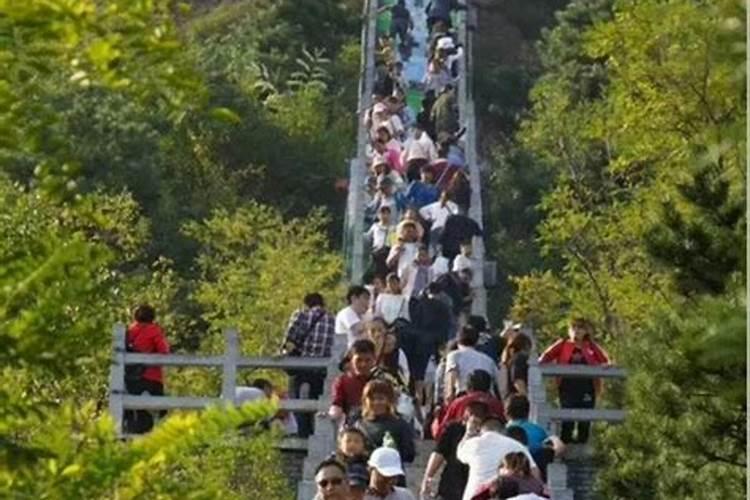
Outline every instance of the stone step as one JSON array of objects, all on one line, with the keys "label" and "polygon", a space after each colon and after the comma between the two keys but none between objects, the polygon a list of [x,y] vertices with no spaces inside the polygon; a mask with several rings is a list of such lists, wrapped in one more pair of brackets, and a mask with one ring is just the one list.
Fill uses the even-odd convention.
[{"label": "stone step", "polygon": [[435,442],[431,440],[418,439],[415,443],[416,453],[415,461],[411,464],[407,464],[406,468],[407,486],[417,499],[419,497],[419,491],[421,483],[430,455],[434,448]]}]

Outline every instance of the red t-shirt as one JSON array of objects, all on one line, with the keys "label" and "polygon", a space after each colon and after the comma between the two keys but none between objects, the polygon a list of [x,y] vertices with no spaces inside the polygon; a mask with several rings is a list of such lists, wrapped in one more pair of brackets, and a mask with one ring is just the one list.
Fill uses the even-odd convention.
[{"label": "red t-shirt", "polygon": [[447,408],[438,428],[438,435],[434,438],[438,439],[446,427],[453,422],[461,422],[465,409],[472,403],[476,401],[481,401],[488,405],[490,414],[505,421],[504,408],[502,402],[488,393],[480,391],[475,391],[469,393],[454,400]]},{"label": "red t-shirt", "polygon": [[349,414],[352,410],[361,406],[362,395],[364,387],[369,380],[369,376],[360,376],[350,373],[346,373],[336,378],[333,384],[333,394],[332,405],[341,407],[345,414]]},{"label": "red t-shirt", "polygon": [[[161,327],[153,323],[140,323],[136,322],[131,324],[127,331],[127,337],[129,342],[133,344],[134,350],[139,353],[155,353],[168,354],[171,350]],[[148,366],[144,371],[142,378],[148,380],[159,383],[163,383],[162,367],[158,366]]]}]

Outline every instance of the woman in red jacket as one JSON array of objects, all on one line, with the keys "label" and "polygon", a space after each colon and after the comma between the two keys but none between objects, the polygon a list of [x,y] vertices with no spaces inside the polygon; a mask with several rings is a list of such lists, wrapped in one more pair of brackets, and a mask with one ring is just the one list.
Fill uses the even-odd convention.
[{"label": "woman in red jacket", "polygon": [[[162,328],[154,322],[156,315],[154,308],[149,305],[139,305],[134,312],[134,322],[127,328],[126,340],[127,350],[131,352],[168,354],[170,349]],[[164,395],[163,375],[162,366],[157,366],[128,365],[126,369],[126,389],[129,394],[138,395],[145,393],[152,395]],[[124,420],[124,431],[130,433],[146,433],[153,427],[153,417],[149,411],[141,410],[125,411]]]},{"label": "woman in red jacket", "polygon": [[[570,322],[568,339],[561,339],[545,350],[539,359],[540,363],[599,365],[610,363],[609,357],[603,349],[593,341],[594,327],[590,321],[580,318],[575,318]],[[561,377],[558,382],[560,404],[561,408],[594,408],[597,396],[601,391],[601,380],[590,378],[571,378]],[[561,437],[562,441],[566,443],[574,442],[584,443],[588,441],[590,422],[578,422],[575,440],[572,436],[576,422],[562,422]]]}]

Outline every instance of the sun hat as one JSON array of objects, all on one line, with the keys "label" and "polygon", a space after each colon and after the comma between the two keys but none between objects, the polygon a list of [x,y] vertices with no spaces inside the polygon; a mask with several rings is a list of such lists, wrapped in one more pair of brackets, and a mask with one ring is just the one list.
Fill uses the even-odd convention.
[{"label": "sun hat", "polygon": [[378,471],[382,476],[389,477],[404,475],[399,454],[397,450],[385,447],[381,447],[373,451],[368,462],[368,465]]}]

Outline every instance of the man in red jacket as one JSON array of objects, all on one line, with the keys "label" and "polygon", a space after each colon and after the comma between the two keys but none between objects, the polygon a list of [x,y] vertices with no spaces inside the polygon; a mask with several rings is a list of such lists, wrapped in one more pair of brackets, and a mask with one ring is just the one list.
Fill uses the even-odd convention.
[{"label": "man in red jacket", "polygon": [[460,422],[463,418],[465,410],[474,402],[481,402],[487,405],[491,417],[496,418],[505,422],[504,406],[500,400],[493,396],[490,392],[492,382],[492,378],[489,373],[484,370],[475,370],[469,376],[467,383],[467,393],[451,402],[441,419],[435,439],[438,440],[448,425],[454,422]]},{"label": "man in red jacket", "polygon": [[[154,322],[156,315],[154,308],[149,305],[139,305],[134,312],[134,321],[127,329],[126,344],[129,351],[141,353],[153,353],[168,354],[170,349],[162,328]],[[126,389],[129,394],[137,395],[146,394],[164,396],[163,371],[161,366],[152,366],[128,365],[126,369]],[[124,430],[128,433],[146,433],[153,427],[153,417],[149,411],[141,410],[127,410],[124,415]]]}]

